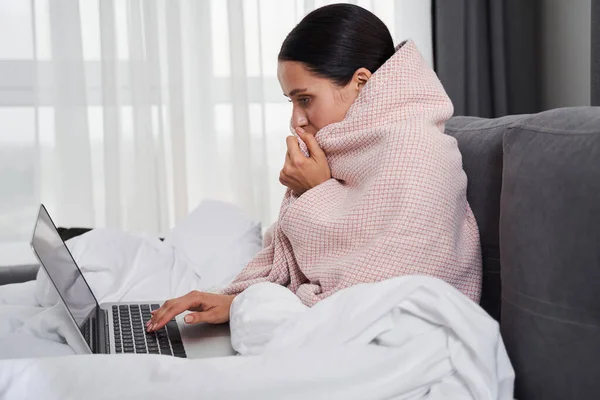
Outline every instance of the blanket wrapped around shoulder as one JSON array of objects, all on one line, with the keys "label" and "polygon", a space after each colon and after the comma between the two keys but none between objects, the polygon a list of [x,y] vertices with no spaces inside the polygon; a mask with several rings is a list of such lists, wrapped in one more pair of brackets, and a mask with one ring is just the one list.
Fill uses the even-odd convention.
[{"label": "blanket wrapped around shoulder", "polygon": [[[430,275],[446,281],[475,301],[479,300],[481,288],[481,259],[479,235],[475,219],[466,198],[467,177],[462,168],[462,158],[455,139],[444,134],[444,124],[453,115],[453,106],[433,70],[428,66],[411,40],[400,45],[393,56],[373,74],[349,110],[344,120],[324,127],[314,136],[325,153],[332,173],[331,179],[297,197],[288,189],[284,197],[277,222],[264,247],[223,293],[236,295],[255,283],[271,282],[286,286],[299,297],[304,304],[310,306],[344,288],[360,283],[375,282],[403,275]],[[305,143],[301,142],[301,148],[307,155]]]}]

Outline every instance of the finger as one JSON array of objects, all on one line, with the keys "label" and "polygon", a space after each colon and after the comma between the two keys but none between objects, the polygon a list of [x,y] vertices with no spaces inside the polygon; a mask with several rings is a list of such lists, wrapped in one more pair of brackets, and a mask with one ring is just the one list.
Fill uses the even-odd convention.
[{"label": "finger", "polygon": [[168,304],[166,303],[153,314],[148,324],[147,331],[154,331],[162,328],[172,317],[171,315],[177,315],[177,306],[174,306],[172,302]]},{"label": "finger", "polygon": [[298,156],[304,156],[301,151],[298,143],[298,139],[294,136],[289,136],[286,138],[286,142],[289,154],[292,159]]},{"label": "finger", "polygon": [[[294,181],[295,179],[295,175],[297,163],[289,162],[284,165],[280,172],[280,182],[285,183],[290,183],[290,181]],[[307,158],[303,156],[302,156],[305,160]]]},{"label": "finger", "polygon": [[146,322],[145,329],[149,331],[150,326],[154,323],[155,314],[159,309],[155,310],[151,310],[151,315],[150,319]]},{"label": "finger", "polygon": [[289,182],[288,182],[287,178],[282,170],[280,173],[279,182],[284,186],[288,187]]},{"label": "finger", "polygon": [[182,312],[187,308],[178,306],[172,306],[165,309],[163,313],[159,317],[155,318],[153,323],[150,328],[150,331],[155,331],[160,329],[166,325],[169,321]]},{"label": "finger", "polygon": [[325,158],[325,154],[321,148],[320,147],[314,135],[308,133],[304,133],[301,137],[304,142],[306,145],[309,151],[310,156],[314,158]]},{"label": "finger", "polygon": [[209,311],[204,311],[200,312],[195,312],[187,314],[184,318],[185,323],[190,324],[197,324],[203,322],[210,322],[211,318],[211,312]]},{"label": "finger", "polygon": [[172,308],[174,304],[178,303],[178,302],[182,301],[183,297],[184,296],[181,297],[168,300],[152,313],[152,316],[150,322],[155,323],[162,318],[162,316]]},{"label": "finger", "polygon": [[146,324],[146,328],[148,328],[152,325],[155,324],[162,319],[165,314],[171,312],[168,310],[173,310],[173,302],[178,301],[183,301],[183,297],[170,300],[164,303],[159,309],[153,310],[151,312],[152,315],[150,319]]},{"label": "finger", "polygon": [[172,318],[191,307],[196,306],[201,302],[197,298],[196,293],[192,292],[186,295],[166,302],[153,314],[149,324],[148,330],[153,331],[161,328],[169,322]]},{"label": "finger", "polygon": [[170,304],[173,301],[178,299],[172,299],[174,300],[169,300],[162,304],[158,309],[154,310],[151,311],[151,316],[150,320],[146,323],[146,328],[150,328],[157,320],[159,317]]}]

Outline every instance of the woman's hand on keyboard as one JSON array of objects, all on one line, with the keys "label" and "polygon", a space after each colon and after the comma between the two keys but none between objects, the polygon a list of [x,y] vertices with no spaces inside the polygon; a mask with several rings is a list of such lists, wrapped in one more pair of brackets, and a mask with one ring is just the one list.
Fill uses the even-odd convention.
[{"label": "woman's hand on keyboard", "polygon": [[187,310],[194,311],[185,316],[184,321],[190,324],[205,322],[213,324],[224,323],[229,321],[230,306],[235,296],[207,293],[196,291],[192,291],[186,295],[166,301],[159,309],[152,311],[152,316],[146,325],[146,329],[150,332],[163,328],[172,318]]}]

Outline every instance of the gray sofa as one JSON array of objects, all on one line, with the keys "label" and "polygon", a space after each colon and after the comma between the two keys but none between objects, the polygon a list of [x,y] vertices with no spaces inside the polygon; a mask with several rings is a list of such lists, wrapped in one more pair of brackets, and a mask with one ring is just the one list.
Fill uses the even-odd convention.
[{"label": "gray sofa", "polygon": [[[600,108],[585,107],[558,109],[533,115],[522,115],[491,119],[468,117],[453,117],[446,125],[446,132],[456,138],[463,155],[464,168],[469,179],[468,196],[480,229],[484,266],[483,290],[481,304],[486,311],[499,321],[507,350],[516,372],[516,397],[520,400],[544,399],[600,399],[600,296],[595,295],[600,289]],[[35,268],[31,268],[19,276],[22,280],[35,278]],[[63,231],[64,238],[72,237],[73,231]]]},{"label": "gray sofa", "polygon": [[454,117],[447,123],[446,132],[457,139],[463,158],[464,167],[469,179],[468,196],[480,229],[484,266],[482,305],[500,323],[502,335],[510,358],[516,372],[515,397],[521,400],[541,399],[545,400],[600,399],[600,255],[600,106],[557,109],[537,114],[488,119],[468,117]]}]

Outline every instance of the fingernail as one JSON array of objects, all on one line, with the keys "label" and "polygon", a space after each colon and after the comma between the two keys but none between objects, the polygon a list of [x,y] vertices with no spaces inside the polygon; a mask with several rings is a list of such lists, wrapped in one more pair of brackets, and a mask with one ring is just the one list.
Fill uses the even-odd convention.
[{"label": "fingernail", "polygon": [[192,322],[192,317],[190,315],[186,315],[184,319],[185,322],[188,323]]}]

